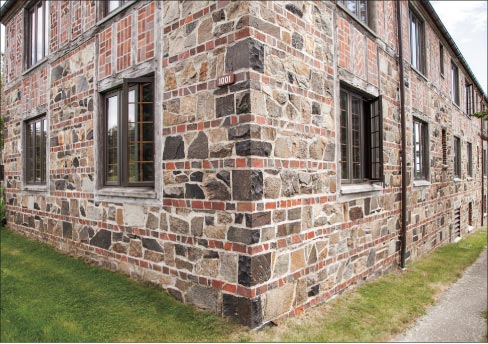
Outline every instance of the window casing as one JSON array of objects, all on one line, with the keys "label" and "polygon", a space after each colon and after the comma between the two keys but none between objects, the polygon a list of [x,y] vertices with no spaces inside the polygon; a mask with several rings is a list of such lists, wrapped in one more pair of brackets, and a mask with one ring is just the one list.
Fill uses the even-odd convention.
[{"label": "window casing", "polygon": [[445,72],[444,65],[444,46],[441,44],[439,44],[439,54],[440,62],[439,60],[440,66],[440,72],[441,76],[444,76]]},{"label": "window casing", "polygon": [[473,163],[472,154],[472,143],[468,142],[467,145],[467,173],[469,177],[472,177],[473,173],[473,169],[472,167]]},{"label": "window casing", "polygon": [[451,60],[451,97],[455,104],[460,105],[459,84],[459,70],[457,66]]},{"label": "window casing", "polygon": [[428,155],[428,127],[426,123],[415,118],[413,122],[413,146],[414,168],[414,178],[417,180],[428,180],[428,168],[429,164]]},{"label": "window casing", "polygon": [[104,94],[105,113],[104,118],[104,147],[105,186],[154,186],[154,85],[152,77],[131,79],[124,79],[123,87]]},{"label": "window casing", "polygon": [[341,89],[340,94],[340,113],[341,157],[341,177],[343,183],[359,183],[367,181],[382,181],[383,177],[383,147],[381,97],[370,100],[352,91],[345,89]]},{"label": "window casing", "polygon": [[109,1],[104,1],[104,15],[108,15],[124,5],[126,3],[133,0],[107,0]]},{"label": "window casing", "polygon": [[364,0],[339,0],[339,4],[340,3],[351,13],[355,16],[363,23],[367,25],[368,25],[368,1]]},{"label": "window casing", "polygon": [[420,72],[424,74],[426,73],[425,58],[425,38],[424,23],[411,9],[410,14],[410,52],[411,62],[412,66]]},{"label": "window casing", "polygon": [[44,185],[46,182],[46,165],[47,147],[46,143],[47,137],[47,122],[45,114],[41,116],[25,122],[25,141],[26,153],[25,166],[26,176],[25,180],[27,185]]},{"label": "window casing", "polygon": [[45,1],[39,1],[26,10],[26,32],[30,33],[26,36],[25,34],[26,48],[27,68],[33,66],[42,60],[46,56],[48,55],[49,42],[48,38],[49,30],[49,2]]},{"label": "window casing", "polygon": [[473,113],[473,85],[471,84],[466,84],[465,87],[465,92],[466,110],[466,114],[468,115],[472,115]]},{"label": "window casing", "polygon": [[454,173],[455,177],[460,178],[461,176],[461,143],[460,138],[456,137],[454,137]]}]

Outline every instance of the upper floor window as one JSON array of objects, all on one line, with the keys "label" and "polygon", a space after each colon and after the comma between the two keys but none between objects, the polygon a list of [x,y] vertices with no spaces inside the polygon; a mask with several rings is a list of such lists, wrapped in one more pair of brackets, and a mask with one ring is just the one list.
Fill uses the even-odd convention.
[{"label": "upper floor window", "polygon": [[105,1],[105,15],[107,15],[114,11],[120,7],[125,3],[132,0],[108,0],[110,1]]},{"label": "upper floor window", "polygon": [[473,175],[473,171],[472,166],[473,162],[472,155],[472,143],[468,142],[467,145],[467,173],[469,177],[472,177]]},{"label": "upper floor window", "polygon": [[412,11],[410,11],[410,48],[411,64],[420,72],[424,74],[426,70],[425,65],[425,43],[424,22]]},{"label": "upper floor window", "polygon": [[468,115],[472,115],[473,113],[473,89],[472,84],[466,84],[465,88],[465,92],[466,110],[466,114]]},{"label": "upper floor window", "polygon": [[368,24],[368,16],[367,1],[365,0],[339,0],[339,3],[343,4],[347,9],[350,12],[356,16],[359,20],[365,24]]},{"label": "upper floor window", "polygon": [[351,91],[345,89],[341,89],[340,96],[340,109],[341,113],[340,118],[341,154],[342,179],[344,183],[357,183],[369,180],[374,181],[378,181],[382,180],[383,168],[383,154],[382,143],[383,145],[382,126],[381,97],[371,100]]},{"label": "upper floor window", "polygon": [[116,186],[152,186],[154,182],[154,129],[153,78],[144,77],[132,79],[124,79],[123,87],[105,94],[104,138],[104,148],[105,185]]},{"label": "upper floor window", "polygon": [[29,67],[33,66],[43,59],[44,57],[48,55],[49,11],[48,1],[39,1],[27,10],[27,27],[25,31],[29,33],[26,37],[26,46],[27,50],[26,54],[27,58],[27,66]]},{"label": "upper floor window", "polygon": [[439,60],[440,66],[440,72],[441,76],[444,76],[445,72],[444,65],[444,46],[441,44],[439,44],[439,54],[440,62]]},{"label": "upper floor window", "polygon": [[414,175],[415,179],[427,180],[428,176],[428,168],[429,164],[428,155],[428,128],[426,123],[415,118],[414,119],[413,137],[414,149]]},{"label": "upper floor window", "polygon": [[487,157],[488,158],[486,149],[483,149],[482,165],[483,175],[483,176],[487,177],[488,163]]},{"label": "upper floor window", "polygon": [[46,116],[42,115],[25,123],[25,133],[26,161],[25,159],[26,167],[26,184],[46,184],[46,155],[47,123]]},{"label": "upper floor window", "polygon": [[459,70],[455,63],[451,61],[451,97],[454,102],[458,105],[460,104],[459,85]]},{"label": "upper floor window", "polygon": [[454,173],[455,177],[460,178],[461,176],[461,143],[460,138],[456,137],[454,137]]}]

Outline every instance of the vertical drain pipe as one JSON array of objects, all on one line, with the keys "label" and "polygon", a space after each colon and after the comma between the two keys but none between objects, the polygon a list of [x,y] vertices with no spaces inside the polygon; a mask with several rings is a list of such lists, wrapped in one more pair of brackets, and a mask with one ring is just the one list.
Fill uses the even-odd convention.
[{"label": "vertical drain pipe", "polygon": [[[483,118],[480,119],[481,137],[481,155],[482,155],[481,159],[482,163],[481,174],[481,187],[482,185],[481,192],[482,196],[481,201],[481,226],[485,225],[484,224],[484,219],[485,207],[488,205],[485,205],[484,184],[484,174],[488,172],[485,170],[486,166],[484,150],[484,141],[482,136],[483,130]],[[474,104],[474,100],[473,98],[473,102]]]},{"label": "vertical drain pipe", "polygon": [[397,9],[398,39],[400,78],[400,100],[401,122],[401,174],[402,178],[401,217],[402,217],[400,238],[401,242],[400,263],[400,269],[405,270],[406,254],[407,207],[407,179],[406,156],[406,131],[405,108],[404,72],[403,48],[402,39],[402,24],[401,1],[397,1]]}]

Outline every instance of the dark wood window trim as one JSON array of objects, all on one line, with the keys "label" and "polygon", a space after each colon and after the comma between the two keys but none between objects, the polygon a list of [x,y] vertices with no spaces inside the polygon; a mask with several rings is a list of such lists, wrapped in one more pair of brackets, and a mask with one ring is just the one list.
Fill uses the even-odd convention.
[{"label": "dark wood window trim", "polygon": [[414,178],[416,180],[428,180],[429,167],[428,150],[429,152],[428,143],[428,125],[427,123],[416,118],[414,118],[413,123],[413,138]]},{"label": "dark wood window trim", "polygon": [[441,42],[439,45],[439,54],[440,62],[439,60],[440,66],[440,73],[442,77],[445,77],[445,73],[444,58],[444,47]]},{"label": "dark wood window trim", "polygon": [[424,21],[410,8],[409,18],[410,46],[410,61],[412,66],[417,70],[424,75],[426,74],[426,70],[425,43],[425,28]]},{"label": "dark wood window trim", "polygon": [[[111,187],[154,187],[154,182],[155,178],[154,171],[155,166],[154,161],[155,148],[154,145],[154,77],[142,77],[136,78],[124,79],[122,87],[117,88],[105,93],[103,97],[104,105],[104,116],[103,120],[104,142],[103,164],[104,168],[104,185]],[[136,113],[142,116],[148,112],[143,112],[145,106],[152,108],[150,115],[150,120],[145,120],[134,122],[129,121],[129,116],[132,116],[129,110],[130,103],[134,105],[134,117]],[[150,172],[152,170],[144,180],[131,181],[133,171],[130,172],[131,165],[135,166],[140,175],[144,175],[142,165],[148,166]],[[115,135],[110,135],[109,128],[109,116],[110,106],[116,106],[115,110],[117,123]],[[150,90],[152,97],[151,101],[147,101],[141,100],[143,89]],[[130,146],[131,142],[138,160],[131,160]],[[149,155],[152,155],[152,160],[143,157],[146,147],[150,147]],[[130,92],[134,92],[134,98],[130,102],[129,95]],[[109,104],[109,100],[115,97],[117,97],[115,102]],[[115,154],[110,155],[110,148],[116,150]],[[146,126],[153,129],[144,132]],[[131,133],[139,136],[132,138]],[[128,130],[131,125],[133,127],[133,131]],[[115,166],[115,171],[108,166]],[[150,137],[145,137],[147,132]]]},{"label": "dark wood window trim", "polygon": [[459,106],[460,104],[459,83],[459,70],[456,64],[452,61],[451,62],[451,98],[455,104]]},{"label": "dark wood window trim", "polygon": [[454,176],[458,178],[461,178],[461,142],[460,138],[456,137],[454,137]]},{"label": "dark wood window trim", "polygon": [[341,163],[342,171],[341,178],[343,184],[363,183],[369,181],[383,181],[383,137],[381,97],[371,99],[360,94],[345,88],[341,88],[340,95],[341,113],[340,117],[341,147]]},{"label": "dark wood window trim", "polygon": [[25,33],[24,37],[25,41],[25,67],[28,69],[43,61],[48,54],[49,46],[49,41],[48,37],[49,33],[49,2],[45,1],[38,1],[26,9],[25,14]]},{"label": "dark wood window trim", "polygon": [[41,115],[25,122],[25,141],[26,153],[25,166],[26,176],[25,181],[27,185],[45,185],[46,183],[47,138],[47,123],[46,114]]},{"label": "dark wood window trim", "polygon": [[473,162],[472,147],[472,143],[468,142],[467,143],[467,175],[470,177],[474,176],[473,175]]}]

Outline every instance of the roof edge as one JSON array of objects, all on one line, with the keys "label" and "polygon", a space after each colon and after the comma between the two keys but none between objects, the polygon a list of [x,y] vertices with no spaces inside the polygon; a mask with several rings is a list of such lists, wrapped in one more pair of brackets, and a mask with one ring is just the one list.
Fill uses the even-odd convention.
[{"label": "roof edge", "polygon": [[6,16],[14,6],[14,4],[18,2],[19,1],[11,0],[6,0],[6,1],[0,8],[0,23],[4,24],[4,20]]},{"label": "roof edge", "polygon": [[429,0],[421,0],[422,4],[429,14],[434,20],[434,23],[444,36],[450,46],[453,50],[456,56],[461,62],[463,66],[473,81],[480,91],[485,100],[488,101],[488,98],[473,72],[472,71],[457,45],[440,18],[432,5]]}]

